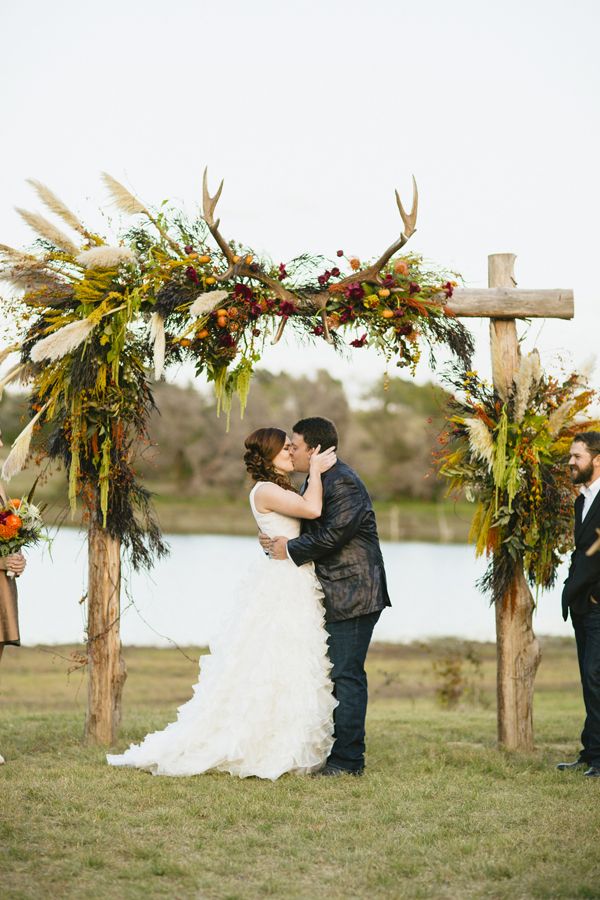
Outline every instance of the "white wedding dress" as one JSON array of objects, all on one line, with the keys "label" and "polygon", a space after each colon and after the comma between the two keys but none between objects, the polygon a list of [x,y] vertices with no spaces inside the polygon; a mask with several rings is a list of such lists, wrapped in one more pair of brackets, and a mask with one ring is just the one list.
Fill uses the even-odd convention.
[{"label": "white wedding dress", "polygon": [[[309,773],[323,767],[333,743],[333,711],[337,703],[332,694],[321,588],[311,563],[298,567],[290,560],[274,561],[260,551],[256,562],[237,588],[234,606],[217,638],[210,642],[210,654],[201,657],[199,678],[192,698],[179,708],[177,720],[161,731],[148,734],[141,744],[132,744],[122,755],[107,755],[109,765],[141,768],[156,775],[189,776],[216,769],[241,777],[255,776],[274,780],[286,772]],[[259,483],[250,492],[250,504],[259,528],[270,536],[297,537],[300,531],[299,520],[276,513],[261,514],[255,508],[254,495]]]}]

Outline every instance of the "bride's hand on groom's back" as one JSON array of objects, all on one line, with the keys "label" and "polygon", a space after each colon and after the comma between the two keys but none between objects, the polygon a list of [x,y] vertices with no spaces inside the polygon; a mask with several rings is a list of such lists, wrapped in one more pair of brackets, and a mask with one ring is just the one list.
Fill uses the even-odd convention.
[{"label": "bride's hand on groom's back", "polygon": [[314,449],[314,451],[310,458],[310,474],[322,474],[332,468],[337,462],[336,447],[331,447],[321,453],[320,444]]}]

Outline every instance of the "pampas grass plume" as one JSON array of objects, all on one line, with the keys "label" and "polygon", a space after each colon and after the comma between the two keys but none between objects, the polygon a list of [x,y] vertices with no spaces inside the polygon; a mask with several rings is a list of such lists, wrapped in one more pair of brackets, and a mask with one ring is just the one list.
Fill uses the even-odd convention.
[{"label": "pampas grass plume", "polygon": [[469,442],[471,449],[477,457],[483,460],[487,465],[490,471],[494,461],[494,445],[492,436],[487,426],[480,419],[474,418],[468,418],[463,421],[468,428],[469,436]]},{"label": "pampas grass plume", "polygon": [[37,342],[33,347],[30,354],[32,361],[39,362],[44,359],[54,360],[59,359],[78,347],[88,336],[95,326],[96,322],[87,318],[67,325]]},{"label": "pampas grass plume", "polygon": [[197,296],[191,306],[189,312],[190,316],[199,316],[207,314],[211,312],[225,300],[229,297],[229,292],[222,290],[218,290],[203,293]]},{"label": "pampas grass plume", "polygon": [[101,176],[117,208],[123,212],[130,215],[141,214],[149,215],[148,211],[141,202],[119,182],[106,172],[103,172]]},{"label": "pampas grass plume", "polygon": [[3,480],[8,481],[22,470],[27,458],[35,425],[39,419],[49,406],[50,400],[37,413],[17,438],[13,444],[9,455],[5,461],[3,466],[1,475]]},{"label": "pampas grass plume", "polygon": [[40,236],[64,251],[74,256],[79,252],[76,246],[67,235],[42,216],[16,207],[17,212],[32,229]]},{"label": "pampas grass plume", "polygon": [[569,415],[570,411],[574,405],[574,401],[569,400],[561,404],[549,417],[547,427],[549,433],[553,438],[558,434],[564,425]]},{"label": "pampas grass plume", "polygon": [[534,388],[536,388],[542,373],[539,352],[535,350],[521,358],[519,369],[514,378],[515,389],[514,412],[514,419],[519,424],[523,419]]},{"label": "pampas grass plume", "polygon": [[88,234],[83,224],[79,220],[59,198],[46,186],[42,183],[34,179],[27,179],[43,203],[56,215],[61,218],[72,228],[86,238]]},{"label": "pampas grass plume", "polygon": [[136,262],[136,256],[129,248],[118,246],[101,245],[81,252],[76,256],[76,261],[88,269],[95,268],[115,268],[122,264],[131,264]]},{"label": "pampas grass plume", "polygon": [[[0,382],[0,398],[1,400],[4,392],[4,388],[12,381],[16,378],[19,373],[24,369],[24,364],[19,363],[9,370],[9,371]],[[0,359],[1,362],[1,356]]]},{"label": "pampas grass plume", "polygon": [[164,318],[157,312],[152,314],[150,322],[150,339],[153,343],[154,353],[154,375],[156,381],[160,380],[164,367],[166,343],[166,338],[164,326]]}]

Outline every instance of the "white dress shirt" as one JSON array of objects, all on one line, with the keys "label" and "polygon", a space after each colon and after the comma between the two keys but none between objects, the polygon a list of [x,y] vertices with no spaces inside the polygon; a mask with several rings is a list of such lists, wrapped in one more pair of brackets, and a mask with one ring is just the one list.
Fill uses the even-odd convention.
[{"label": "white dress shirt", "polygon": [[580,492],[584,497],[584,505],[582,511],[582,521],[584,520],[600,489],[600,477],[598,477],[588,486],[584,484],[581,488]]}]

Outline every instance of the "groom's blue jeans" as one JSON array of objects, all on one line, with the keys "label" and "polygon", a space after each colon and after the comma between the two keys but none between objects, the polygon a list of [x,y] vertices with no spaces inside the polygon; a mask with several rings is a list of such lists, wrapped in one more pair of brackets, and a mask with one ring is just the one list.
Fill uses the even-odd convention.
[{"label": "groom's blue jeans", "polygon": [[338,705],[334,712],[334,744],[327,762],[329,766],[355,771],[364,768],[365,740],[365,723],[368,696],[367,687],[367,678],[364,665],[374,627],[378,620],[380,612],[369,614],[327,624],[329,657],[332,664],[331,676]]}]

